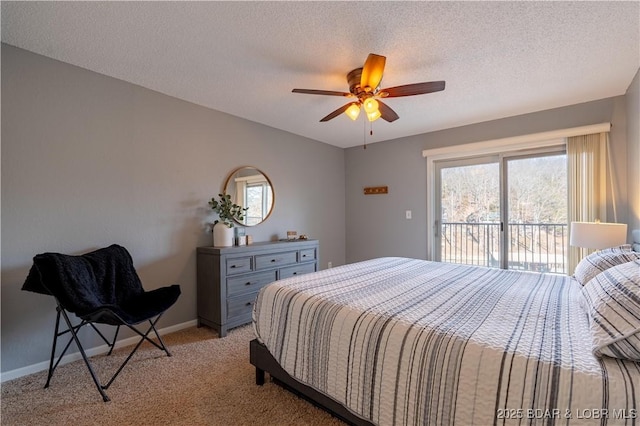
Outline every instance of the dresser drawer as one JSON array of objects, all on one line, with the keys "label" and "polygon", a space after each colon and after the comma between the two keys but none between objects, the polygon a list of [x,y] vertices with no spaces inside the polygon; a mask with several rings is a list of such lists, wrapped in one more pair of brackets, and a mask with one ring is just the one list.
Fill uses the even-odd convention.
[{"label": "dresser drawer", "polygon": [[309,264],[305,264],[288,267],[280,269],[280,279],[282,279],[294,276],[308,273],[315,272],[316,268],[315,262]]},{"label": "dresser drawer", "polygon": [[231,320],[237,317],[250,316],[258,293],[256,292],[246,294],[234,297],[227,298],[227,319]]},{"label": "dresser drawer", "polygon": [[284,265],[293,264],[297,262],[297,251],[292,251],[290,252],[285,252],[272,254],[260,255],[255,255],[256,266],[256,270],[260,270]]},{"label": "dresser drawer", "polygon": [[265,285],[270,283],[276,280],[276,270],[263,272],[234,277],[227,279],[227,296],[230,297],[250,292],[255,292]]},{"label": "dresser drawer", "polygon": [[299,250],[299,262],[311,261],[316,259],[316,250],[312,248],[312,249]]},{"label": "dresser drawer", "polygon": [[229,275],[237,274],[246,272],[250,272],[253,270],[252,265],[252,260],[251,256],[246,256],[248,257],[228,258],[226,261],[226,274]]}]

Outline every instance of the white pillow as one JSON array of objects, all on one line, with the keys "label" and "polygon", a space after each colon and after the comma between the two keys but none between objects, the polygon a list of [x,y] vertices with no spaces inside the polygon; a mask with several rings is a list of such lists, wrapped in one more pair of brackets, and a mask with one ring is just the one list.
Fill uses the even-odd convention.
[{"label": "white pillow", "polygon": [[599,252],[625,252],[632,251],[632,245],[630,244],[624,244],[617,246],[603,249]]},{"label": "white pillow", "polygon": [[594,355],[599,356],[605,355],[610,357],[640,361],[640,259],[612,267],[600,273],[585,285],[582,290],[584,306],[589,316],[591,334]]},{"label": "white pillow", "polygon": [[630,250],[624,250],[617,247],[594,252],[582,259],[576,267],[574,273],[574,278],[583,286],[587,284],[590,280],[603,271],[614,266],[636,260],[640,259],[640,253],[634,252]]}]

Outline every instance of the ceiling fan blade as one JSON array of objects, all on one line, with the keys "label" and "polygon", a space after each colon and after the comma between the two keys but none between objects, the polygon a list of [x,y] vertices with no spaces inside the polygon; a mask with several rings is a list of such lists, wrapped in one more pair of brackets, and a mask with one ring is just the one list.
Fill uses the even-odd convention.
[{"label": "ceiling fan blade", "polygon": [[398,119],[399,117],[396,112],[387,105],[379,100],[376,102],[378,102],[379,110],[381,114],[381,118],[388,122],[392,122]]},{"label": "ceiling fan blade", "polygon": [[411,84],[405,85],[382,89],[379,91],[379,95],[383,97],[398,97],[418,95],[441,91],[445,89],[445,81],[434,81],[432,82],[428,82]]},{"label": "ceiling fan blade", "polygon": [[297,93],[319,95],[340,96],[349,97],[353,96],[351,93],[334,91],[323,90],[307,89],[293,89],[292,92]]},{"label": "ceiling fan blade", "polygon": [[338,116],[346,111],[352,103],[349,103],[345,105],[332,112],[320,120],[320,122],[325,122],[330,120]]},{"label": "ceiling fan blade", "polygon": [[364,89],[368,86],[373,91],[378,87],[382,79],[386,60],[385,56],[378,55],[371,53],[368,56],[362,70],[360,87]]}]

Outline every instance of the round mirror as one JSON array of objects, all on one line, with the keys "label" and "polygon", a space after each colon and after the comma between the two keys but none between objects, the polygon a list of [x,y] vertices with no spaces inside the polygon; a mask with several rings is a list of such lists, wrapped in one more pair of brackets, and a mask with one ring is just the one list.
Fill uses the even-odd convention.
[{"label": "round mirror", "polygon": [[266,220],[272,212],[274,204],[274,193],[272,184],[268,177],[257,168],[249,166],[240,167],[231,172],[225,183],[224,192],[230,195],[233,202],[247,209],[243,220],[237,223],[246,226],[254,226],[259,224]]}]

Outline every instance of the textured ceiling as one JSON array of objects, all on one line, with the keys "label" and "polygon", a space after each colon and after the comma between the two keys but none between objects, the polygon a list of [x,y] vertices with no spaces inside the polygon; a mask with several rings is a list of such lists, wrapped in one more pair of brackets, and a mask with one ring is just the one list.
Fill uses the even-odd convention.
[{"label": "textured ceiling", "polygon": [[[629,2],[5,2],[1,4],[3,42],[211,108],[323,142],[342,147],[370,143],[578,103],[624,94],[640,65],[640,1]],[[373,125],[373,137],[361,117],[356,123],[343,115],[323,124],[318,120],[345,103],[342,97],[291,94],[292,88],[303,88],[347,91],[346,73],[362,65],[370,52],[388,57],[382,87],[445,79],[447,88],[442,92],[385,101],[401,118],[391,124],[378,119]]]}]

